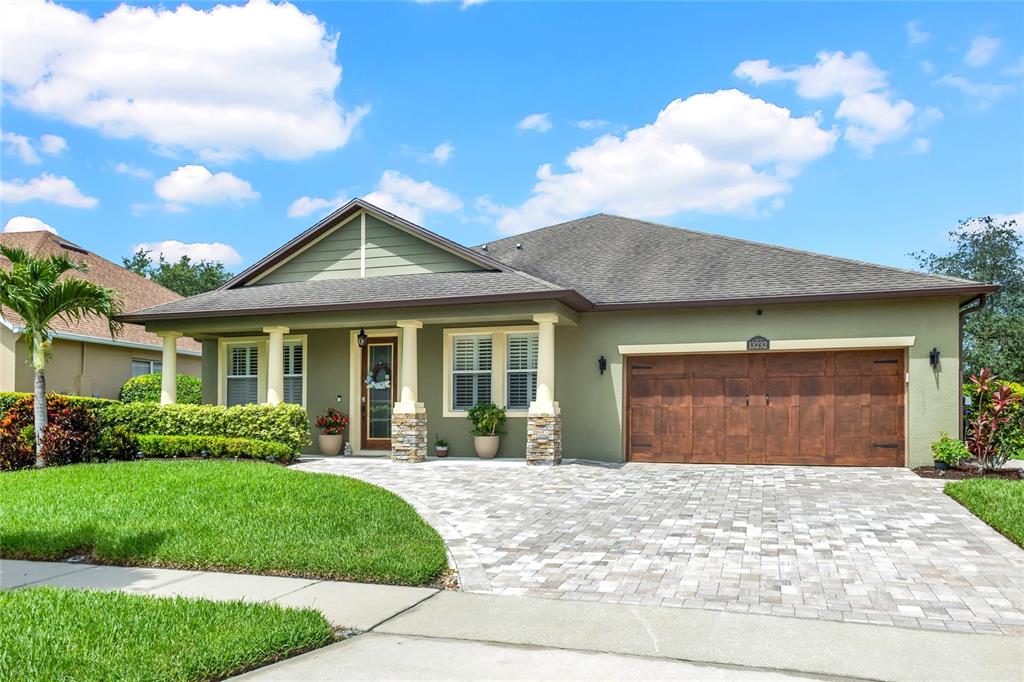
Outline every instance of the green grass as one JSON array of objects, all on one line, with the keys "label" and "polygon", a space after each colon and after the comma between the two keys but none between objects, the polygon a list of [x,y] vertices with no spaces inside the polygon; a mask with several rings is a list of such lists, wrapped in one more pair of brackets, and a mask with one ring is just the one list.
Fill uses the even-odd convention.
[{"label": "green grass", "polygon": [[401,498],[383,489],[350,478],[297,471],[265,463],[224,461],[146,461],[79,465],[0,473],[0,557],[27,559],[55,559],[84,553],[95,563],[193,568],[415,585],[427,583],[446,566],[446,551],[440,536]]},{"label": "green grass", "polygon": [[961,503],[977,516],[1018,545],[1024,547],[1024,482],[994,479],[970,479],[947,483],[944,489],[946,493]]},{"label": "green grass", "polygon": [[328,643],[333,639],[332,628],[320,613],[310,610],[286,609],[276,605],[158,597],[44,587],[0,592],[0,679],[21,681],[192,680],[218,679]]}]

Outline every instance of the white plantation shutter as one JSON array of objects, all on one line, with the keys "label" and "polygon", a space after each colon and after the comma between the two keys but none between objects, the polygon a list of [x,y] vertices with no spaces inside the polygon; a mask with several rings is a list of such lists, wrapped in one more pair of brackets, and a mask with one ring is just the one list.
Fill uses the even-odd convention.
[{"label": "white plantation shutter", "polygon": [[285,403],[303,404],[303,399],[304,347],[301,341],[287,342],[284,346],[284,394],[283,399]]},{"label": "white plantation shutter", "polygon": [[539,338],[537,333],[527,333],[523,334],[510,334],[507,338],[507,398],[506,405],[509,410],[525,410],[536,397],[538,346]]},{"label": "white plantation shutter", "polygon": [[453,336],[452,405],[454,410],[467,410],[479,402],[491,402],[492,338],[488,335],[483,336]]},{"label": "white plantation shutter", "polygon": [[256,403],[258,399],[258,349],[256,344],[230,345],[229,347],[226,402],[228,406],[241,404]]}]

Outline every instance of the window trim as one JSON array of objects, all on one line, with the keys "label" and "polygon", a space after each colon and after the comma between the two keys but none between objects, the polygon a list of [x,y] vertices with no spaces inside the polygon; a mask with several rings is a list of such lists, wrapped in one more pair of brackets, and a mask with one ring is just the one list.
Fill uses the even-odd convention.
[{"label": "window trim", "polygon": [[[218,405],[226,406],[227,390],[228,351],[230,346],[237,345],[257,345],[257,404],[266,404],[267,402],[268,336],[260,336],[232,337],[219,337],[218,342],[218,378],[217,401]],[[303,345],[303,408],[306,407],[308,384],[308,339],[306,334],[289,334],[284,336],[284,343],[299,342]]]},{"label": "window trim", "polygon": [[[454,336],[475,336],[492,335],[491,395],[493,403],[500,407],[507,407],[506,377],[507,373],[507,338],[508,334],[529,333],[538,333],[540,328],[536,325],[518,326],[479,327],[467,328],[445,328],[442,335],[443,355],[442,367],[443,405],[443,417],[466,417],[468,410],[456,410],[452,408],[452,389]],[[527,418],[529,409],[507,411],[507,416],[511,418]]]}]

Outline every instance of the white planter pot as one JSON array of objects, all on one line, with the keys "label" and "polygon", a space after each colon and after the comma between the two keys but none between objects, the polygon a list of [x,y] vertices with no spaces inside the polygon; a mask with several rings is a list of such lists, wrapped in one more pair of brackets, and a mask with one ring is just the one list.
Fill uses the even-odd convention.
[{"label": "white planter pot", "polygon": [[319,434],[319,448],[322,455],[329,456],[335,456],[341,451],[343,444],[343,434],[337,434],[331,435],[325,434]]},{"label": "white planter pot", "polygon": [[476,454],[479,458],[494,458],[498,452],[500,441],[500,437],[496,435],[491,436],[474,436],[474,446]]}]

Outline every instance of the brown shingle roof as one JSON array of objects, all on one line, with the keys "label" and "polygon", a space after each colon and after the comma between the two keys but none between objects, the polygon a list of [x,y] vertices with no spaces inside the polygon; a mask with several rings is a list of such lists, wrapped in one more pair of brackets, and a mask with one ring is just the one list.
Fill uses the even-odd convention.
[{"label": "brown shingle roof", "polygon": [[[115,264],[65,239],[46,231],[0,233],[0,244],[23,248],[30,252],[41,255],[65,253],[74,260],[86,263],[88,271],[74,275],[121,292],[125,310],[134,310],[179,300],[181,296],[162,286]],[[58,335],[67,334],[111,340],[106,319],[92,316],[72,325],[58,318],[51,324]],[[155,346],[162,346],[162,338],[146,331],[142,325],[126,324],[116,340]],[[201,351],[199,342],[185,338],[178,341],[178,351]],[[21,326],[22,319],[7,308],[0,308],[0,315],[13,325]],[[0,254],[0,268],[10,269],[11,263]]]}]

